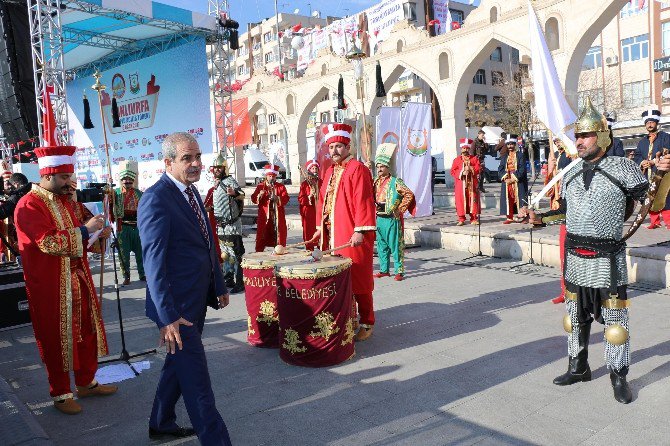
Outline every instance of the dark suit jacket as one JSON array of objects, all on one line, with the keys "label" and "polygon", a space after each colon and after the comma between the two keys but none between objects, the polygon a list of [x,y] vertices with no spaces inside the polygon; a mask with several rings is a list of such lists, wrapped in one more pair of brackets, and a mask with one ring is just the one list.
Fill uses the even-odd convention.
[{"label": "dark suit jacket", "polygon": [[196,199],[201,209],[211,242],[209,247],[201,232],[196,215],[181,192],[165,173],[154,185],[147,189],[139,203],[138,212],[138,225],[142,247],[142,252],[147,281],[146,304],[146,315],[160,327],[170,324],[182,317],[191,322],[203,320],[207,303],[213,306],[217,296],[227,293],[220,265],[218,261],[214,245],[217,241],[213,234],[202,202],[198,194]]},{"label": "dark suit jacket", "polygon": [[612,145],[608,151],[607,150],[607,155],[610,156],[616,156],[625,157],[626,155],[624,148],[623,143],[620,139],[616,137],[612,139]]}]

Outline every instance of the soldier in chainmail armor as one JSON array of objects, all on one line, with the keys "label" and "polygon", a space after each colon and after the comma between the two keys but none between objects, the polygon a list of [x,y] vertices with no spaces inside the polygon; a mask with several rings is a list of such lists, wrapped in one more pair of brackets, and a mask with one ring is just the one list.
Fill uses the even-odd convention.
[{"label": "soldier in chainmail armor", "polygon": [[242,224],[241,217],[243,210],[245,194],[235,179],[229,174],[227,162],[221,154],[215,163],[213,172],[218,182],[213,191],[212,200],[214,217],[216,221],[216,232],[222,244],[232,247],[235,257],[234,285],[231,290],[232,293],[240,292],[244,289],[242,268],[240,264],[245,251],[243,241]]},{"label": "soldier in chainmail armor", "polygon": [[[567,312],[563,324],[568,336],[569,367],[566,373],[554,379],[554,384],[562,386],[591,380],[591,372],[588,362],[588,347],[591,324],[594,319],[605,325],[605,361],[609,371],[615,399],[623,404],[632,401],[632,394],[626,379],[630,363],[629,328],[629,302],[627,298],[627,273],[625,243],[622,239],[624,222],[634,200],[641,201],[645,199],[649,184],[637,165],[629,159],[605,155],[611,143],[610,134],[605,120],[588,101],[575,127],[576,144],[581,162],[567,173],[563,181],[559,209],[530,215],[535,224],[557,223],[565,220],[567,225],[565,268],[565,296]],[[670,160],[664,160],[664,171],[670,165]]]}]

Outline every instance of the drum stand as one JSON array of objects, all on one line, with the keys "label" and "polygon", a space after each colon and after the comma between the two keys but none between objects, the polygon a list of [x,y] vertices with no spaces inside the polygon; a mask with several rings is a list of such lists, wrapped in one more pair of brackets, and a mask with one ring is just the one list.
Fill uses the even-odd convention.
[{"label": "drum stand", "polygon": [[[130,362],[130,359],[137,357],[144,356],[148,354],[155,354],[157,350],[153,349],[130,355],[126,348],[123,320],[118,279],[118,272],[116,262],[116,255],[118,252],[119,261],[123,263],[123,257],[121,256],[120,247],[116,234],[113,227],[111,233],[113,240],[111,245],[112,255],[112,262],[114,269],[114,284],[116,295],[117,310],[118,314],[121,340],[121,352],[117,358],[98,361],[98,364],[104,364],[118,361],[125,362],[131,369],[136,376],[139,376],[139,373]],[[129,271],[129,264],[127,269],[125,264],[123,264],[125,270]]]}]

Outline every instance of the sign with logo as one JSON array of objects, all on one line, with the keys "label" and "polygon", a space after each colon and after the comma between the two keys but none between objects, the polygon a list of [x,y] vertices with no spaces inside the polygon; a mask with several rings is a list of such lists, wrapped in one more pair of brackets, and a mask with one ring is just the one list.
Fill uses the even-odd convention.
[{"label": "sign with logo", "polygon": [[[157,181],[164,169],[161,143],[169,134],[179,131],[190,133],[196,138],[203,153],[203,163],[208,164],[213,157],[212,122],[209,96],[207,62],[204,38],[140,60],[127,63],[102,73],[101,82],[108,87],[100,96],[108,139],[113,178],[118,174],[120,161],[134,160],[138,161],[138,187],[143,190]],[[107,159],[104,144],[103,129],[97,93],[89,88],[96,80],[91,76],[76,79],[66,84],[70,92],[86,92],[90,103],[91,119],[95,127],[91,129],[83,129],[84,116],[81,95],[69,95],[68,111],[72,143],[78,147],[76,170],[80,188],[91,182],[105,182],[107,178]],[[117,103],[121,127],[112,127],[112,99]],[[203,174],[197,188],[204,194],[210,186]]]}]

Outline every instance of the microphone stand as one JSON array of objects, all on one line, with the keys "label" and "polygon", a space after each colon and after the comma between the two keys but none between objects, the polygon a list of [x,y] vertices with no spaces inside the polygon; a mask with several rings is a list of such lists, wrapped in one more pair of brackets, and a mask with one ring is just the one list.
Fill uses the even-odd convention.
[{"label": "microphone stand", "polygon": [[121,342],[121,351],[118,357],[98,361],[98,364],[104,364],[118,361],[125,362],[131,369],[136,376],[139,376],[139,373],[130,362],[130,359],[137,357],[144,356],[148,354],[154,354],[158,351],[155,349],[148,350],[130,355],[126,348],[126,346],[120,296],[120,288],[118,280],[118,273],[116,261],[116,255],[118,252],[118,257],[124,270],[129,271],[129,265],[125,265],[123,258],[120,251],[120,245],[115,231],[112,229],[111,233],[113,241],[111,245],[112,257],[112,261],[114,272],[114,286],[116,294],[117,312],[118,312],[120,332]]},{"label": "microphone stand", "polygon": [[[479,212],[477,213],[478,229],[477,233],[478,249],[477,253],[459,261],[459,263],[467,262],[468,261],[480,257],[488,257],[484,256],[481,250],[481,227],[482,223],[481,218],[481,191],[479,191],[479,188],[476,188],[477,192],[478,202],[478,206]],[[475,189],[473,186],[473,192]]]}]

